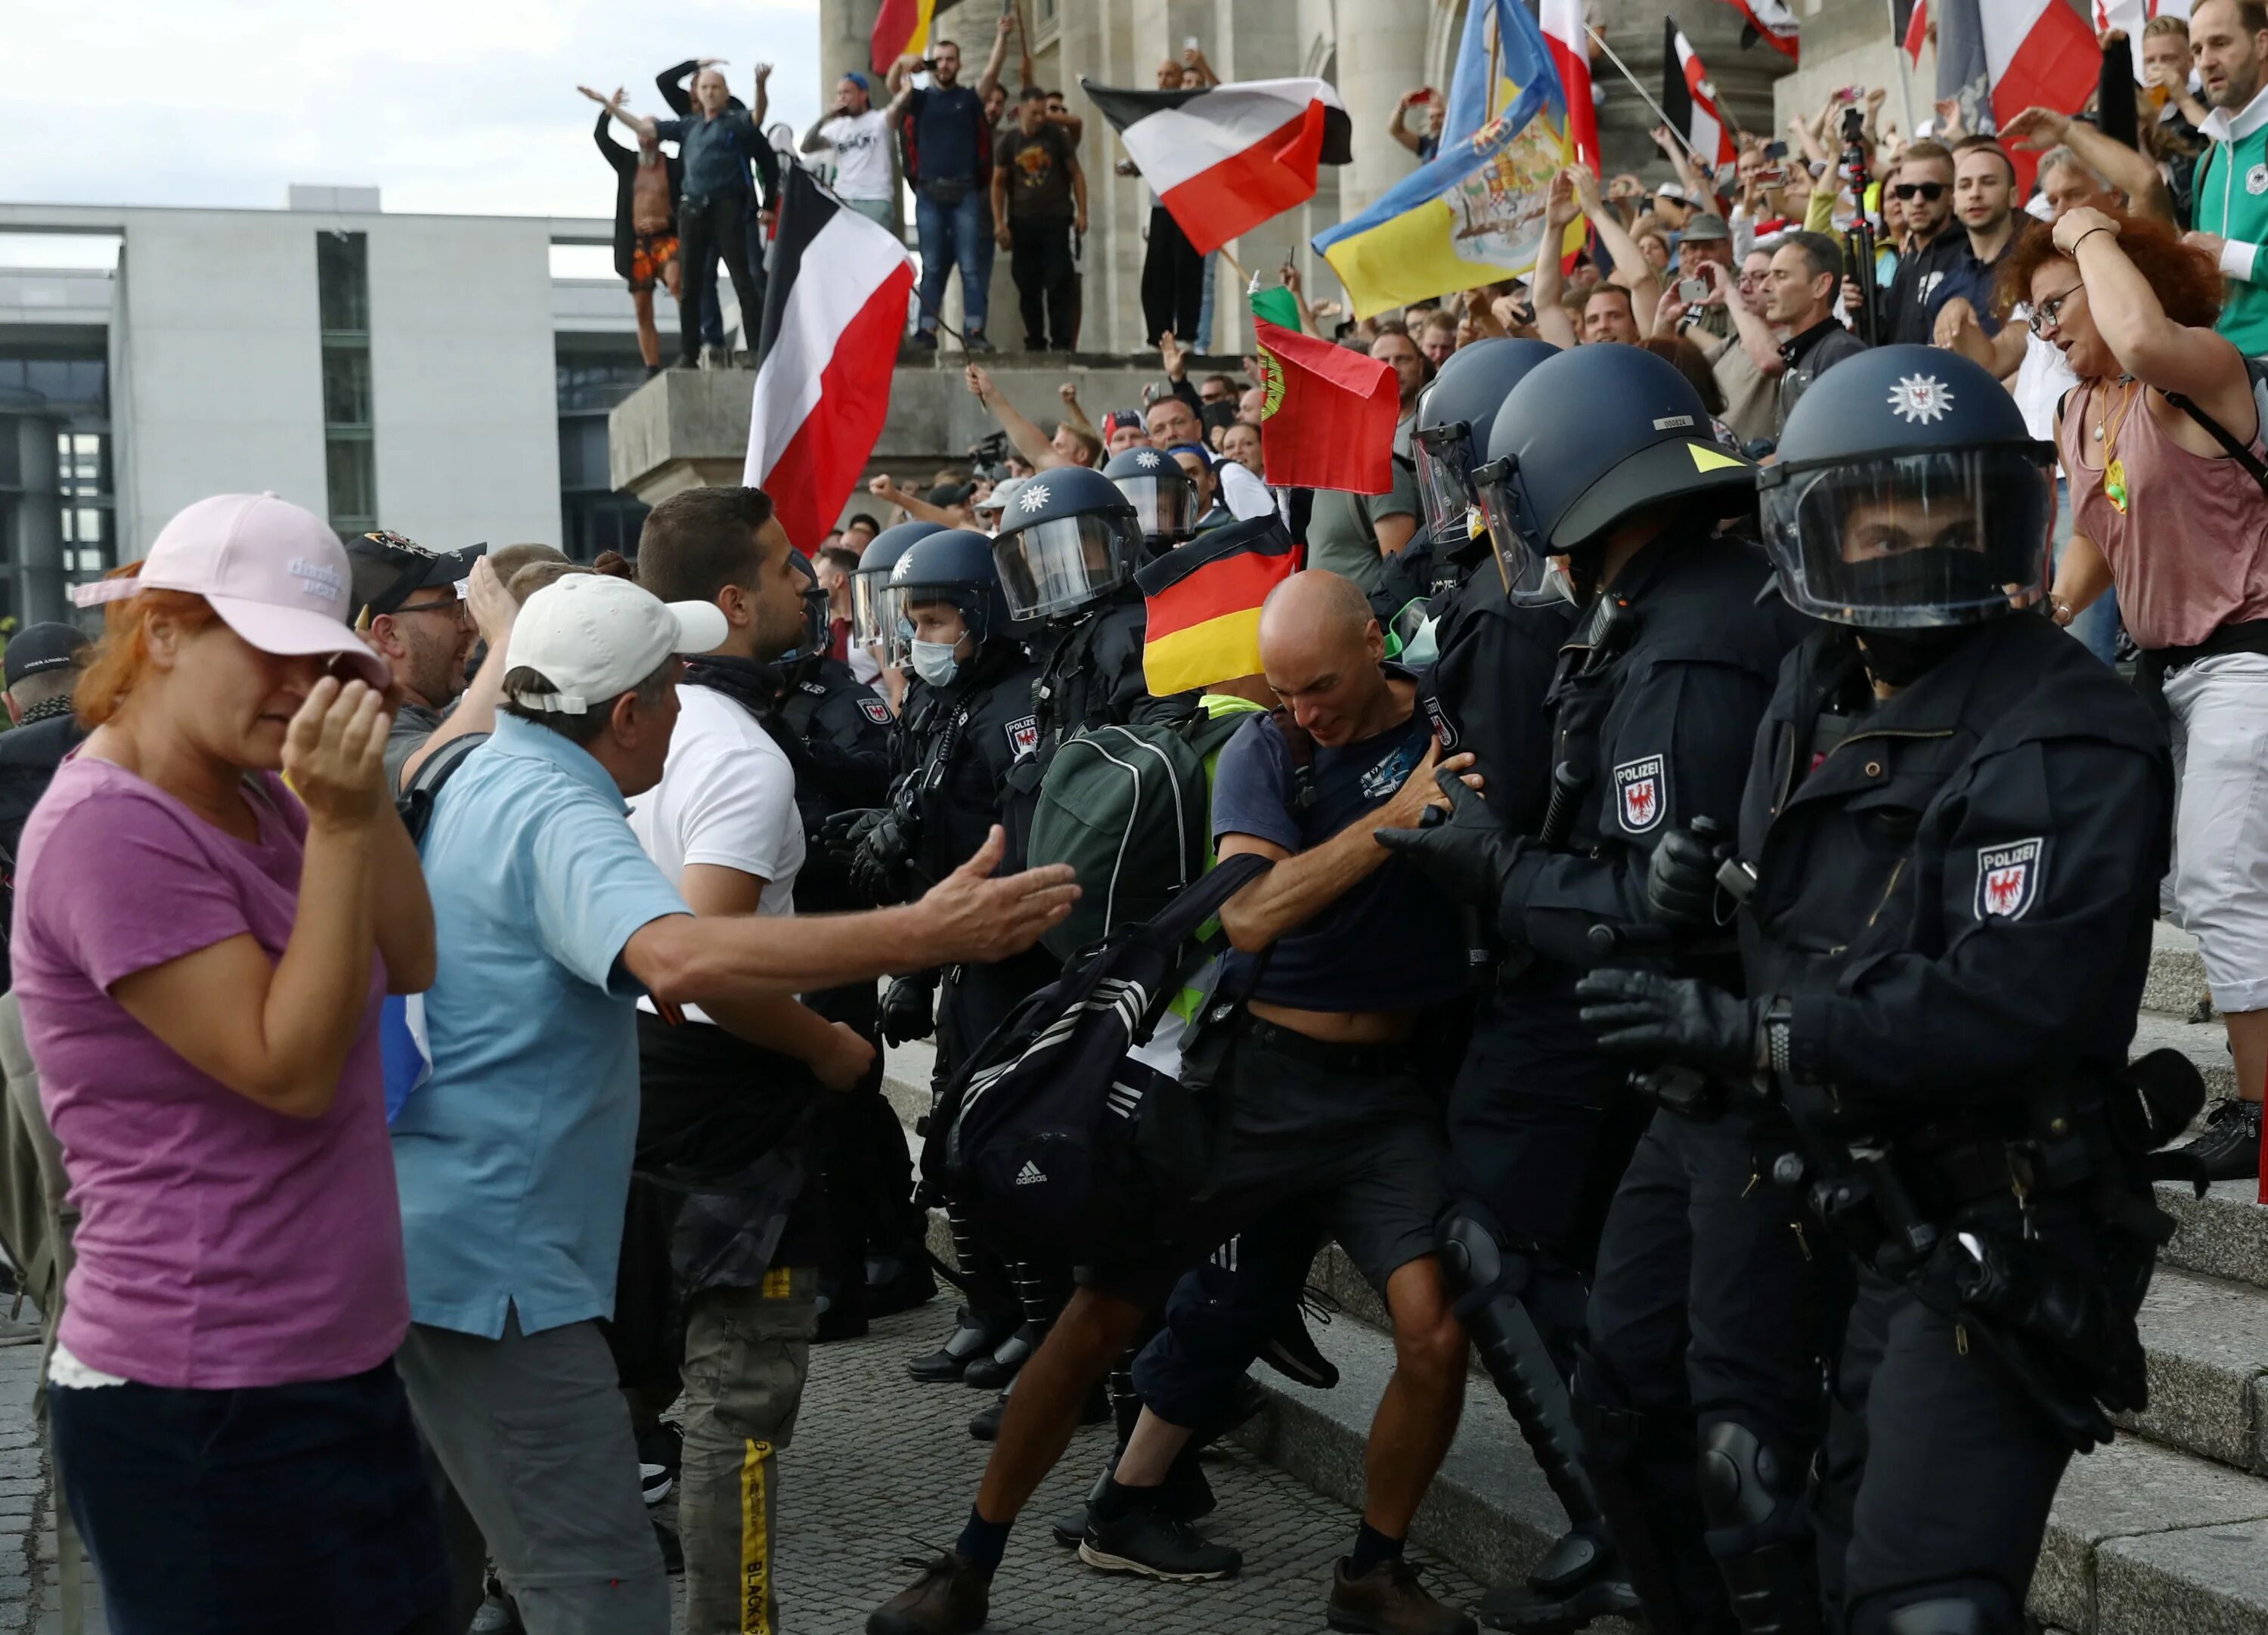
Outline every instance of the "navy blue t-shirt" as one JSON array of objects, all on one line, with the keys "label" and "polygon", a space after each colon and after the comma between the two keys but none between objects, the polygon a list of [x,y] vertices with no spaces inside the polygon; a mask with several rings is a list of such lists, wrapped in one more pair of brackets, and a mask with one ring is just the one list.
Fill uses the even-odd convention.
[{"label": "navy blue t-shirt", "polygon": [[[1395,857],[1277,943],[1250,997],[1291,1008],[1326,1012],[1370,1012],[1420,1008],[1454,998],[1466,984],[1465,929],[1458,907],[1407,860]],[[1316,746],[1311,768],[1314,800],[1305,811],[1296,810],[1297,780],[1292,753],[1282,731],[1264,714],[1249,720],[1225,746],[1218,759],[1211,806],[1215,838],[1242,833],[1300,852],[1321,843],[1387,803],[1424,758],[1431,738],[1430,722],[1415,710],[1407,724],[1342,747]],[[1233,991],[1248,977],[1254,955],[1231,954],[1226,962],[1223,985]]]},{"label": "navy blue t-shirt", "polygon": [[975,181],[977,170],[978,133],[983,122],[983,100],[972,87],[957,85],[950,89],[917,88],[909,99],[919,181],[923,182]]}]

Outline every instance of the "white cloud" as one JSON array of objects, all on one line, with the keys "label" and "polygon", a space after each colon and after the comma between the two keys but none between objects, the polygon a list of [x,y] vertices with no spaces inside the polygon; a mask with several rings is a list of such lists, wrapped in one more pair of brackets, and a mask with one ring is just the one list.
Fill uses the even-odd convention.
[{"label": "white cloud", "polygon": [[289,4],[278,0],[95,0],[79,6],[11,4],[0,59],[0,105],[11,109],[11,137],[0,146],[0,199],[21,202],[278,207],[290,182],[380,186],[388,210],[578,216],[609,214],[614,180],[590,142],[597,109],[574,88],[628,86],[634,109],[659,111],[653,75],[685,56],[725,56],[735,92],[747,99],[755,61],[774,63],[770,119],[804,127],[819,111],[817,0],[679,0],[665,11],[629,0],[387,0],[380,5]]}]

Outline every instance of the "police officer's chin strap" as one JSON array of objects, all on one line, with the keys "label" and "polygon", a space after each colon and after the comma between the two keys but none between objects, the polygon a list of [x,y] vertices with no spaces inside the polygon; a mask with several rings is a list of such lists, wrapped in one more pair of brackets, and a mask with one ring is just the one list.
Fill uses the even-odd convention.
[{"label": "police officer's chin strap", "polygon": [[1865,629],[1857,637],[1866,670],[1874,681],[1896,689],[1912,684],[1936,666],[1960,641],[1964,633],[1964,626],[1922,628],[1901,630]]}]

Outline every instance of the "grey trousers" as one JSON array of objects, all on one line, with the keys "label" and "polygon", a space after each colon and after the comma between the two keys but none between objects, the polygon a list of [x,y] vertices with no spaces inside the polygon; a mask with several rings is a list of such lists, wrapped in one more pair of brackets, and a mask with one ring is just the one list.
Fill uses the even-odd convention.
[{"label": "grey trousers", "polygon": [[526,1336],[512,1313],[499,1340],[413,1323],[395,1359],[420,1430],[483,1536],[531,1635],[670,1635],[669,1593],[659,1548],[641,1498],[637,1450],[613,1359],[594,1322],[585,1321]]}]

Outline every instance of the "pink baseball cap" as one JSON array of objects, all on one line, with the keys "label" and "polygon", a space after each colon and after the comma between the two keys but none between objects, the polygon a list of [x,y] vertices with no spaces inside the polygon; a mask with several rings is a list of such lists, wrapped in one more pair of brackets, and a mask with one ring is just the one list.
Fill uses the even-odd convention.
[{"label": "pink baseball cap", "polygon": [[202,594],[234,633],[264,652],[278,656],[334,654],[349,660],[360,679],[382,690],[392,680],[386,662],[348,624],[350,578],[348,555],[335,532],[314,513],[271,494],[215,496],[188,505],[163,527],[136,577],[110,578],[76,587],[73,600],[83,607],[130,597],[149,587]]}]

